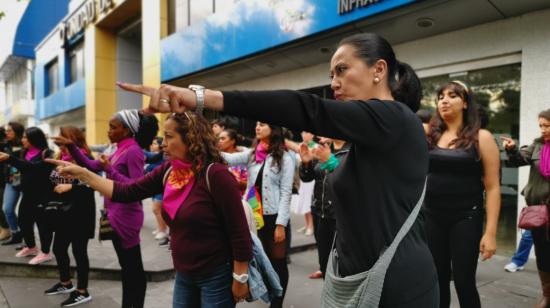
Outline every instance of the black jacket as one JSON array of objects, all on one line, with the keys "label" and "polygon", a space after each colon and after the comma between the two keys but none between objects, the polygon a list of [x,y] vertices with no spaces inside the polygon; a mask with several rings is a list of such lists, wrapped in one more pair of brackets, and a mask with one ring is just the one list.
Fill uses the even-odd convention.
[{"label": "black jacket", "polygon": [[50,149],[46,149],[28,161],[13,154],[10,157],[7,161],[8,164],[16,168],[21,174],[21,190],[23,194],[21,204],[42,205],[47,202],[50,193],[51,185],[49,180],[49,176],[54,167],[54,165],[45,162],[44,159],[52,157],[53,153]]},{"label": "black jacket", "polygon": [[[329,174],[328,170],[321,170],[319,161],[315,160],[308,165],[300,164],[299,170],[300,178],[303,182],[308,182],[315,181],[312,206],[311,207],[312,213],[322,218],[334,218],[334,214],[333,205],[334,201],[330,193],[328,182]],[[342,163],[350,149],[350,144],[346,143],[341,149],[333,153],[338,160]]]}]

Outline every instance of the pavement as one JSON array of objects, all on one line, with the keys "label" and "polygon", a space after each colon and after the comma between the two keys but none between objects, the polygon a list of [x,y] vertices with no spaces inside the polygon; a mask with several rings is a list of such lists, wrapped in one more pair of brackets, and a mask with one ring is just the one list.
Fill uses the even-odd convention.
[{"label": "pavement", "polygon": [[[14,249],[7,247],[0,247],[0,308],[12,308],[57,307],[67,297],[62,295],[44,296],[42,292],[57,282],[55,261],[39,266],[29,266],[21,259],[14,258]],[[491,260],[478,263],[477,283],[483,307],[488,308],[517,307],[532,307],[541,295],[540,286],[534,260],[528,263],[525,270],[517,273],[507,273],[502,269],[509,260],[509,256],[495,256]],[[310,280],[307,276],[318,268],[316,250],[312,249],[313,237],[297,233],[296,229],[303,226],[304,217],[292,215],[292,251],[290,269],[290,280],[284,307],[297,308],[320,308],[320,296],[323,284],[322,280]],[[145,306],[155,308],[171,307],[173,284],[173,271],[166,275],[156,275],[155,272],[172,269],[169,251],[165,248],[161,248],[152,238],[151,232],[155,226],[154,218],[150,210],[149,201],[144,201],[145,223],[142,232],[142,249],[145,268],[150,273]],[[112,245],[108,242],[101,244],[96,240],[91,240],[89,251],[91,264],[97,275],[91,275],[89,291],[93,298],[91,302],[82,304],[81,307],[115,308],[121,306],[121,284],[117,280],[119,267]],[[239,304],[238,308],[260,308],[268,306],[260,302]],[[451,308],[459,307],[453,286],[453,291]],[[111,271],[108,276],[103,271]],[[16,266],[20,270],[13,270]]]}]

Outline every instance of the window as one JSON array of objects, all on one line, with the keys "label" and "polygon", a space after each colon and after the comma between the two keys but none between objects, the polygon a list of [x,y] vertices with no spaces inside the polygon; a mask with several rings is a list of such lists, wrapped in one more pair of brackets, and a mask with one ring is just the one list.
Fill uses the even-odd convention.
[{"label": "window", "polygon": [[58,64],[57,59],[56,59],[46,66],[46,71],[47,83],[46,90],[47,88],[46,96],[48,96],[54,93],[58,90],[59,84],[58,80],[59,80]]},{"label": "window", "polygon": [[207,17],[213,14],[214,10],[214,0],[189,0],[189,9],[190,15],[189,21],[191,25],[195,24],[201,21]]},{"label": "window", "polygon": [[69,65],[70,73],[69,78],[67,84],[71,84],[80,79],[84,78],[84,56],[83,43],[81,42],[69,51]]}]

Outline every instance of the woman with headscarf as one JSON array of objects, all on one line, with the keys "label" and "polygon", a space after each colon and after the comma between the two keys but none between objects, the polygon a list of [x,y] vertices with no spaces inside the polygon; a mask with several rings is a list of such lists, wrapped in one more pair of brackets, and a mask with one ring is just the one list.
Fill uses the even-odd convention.
[{"label": "woman with headscarf", "polygon": [[[108,136],[111,143],[117,143],[117,150],[110,156],[103,155],[97,160],[92,160],[85,156],[71,140],[59,136],[54,138],[57,145],[66,145],[71,155],[78,164],[94,172],[105,171],[107,178],[120,182],[129,182],[144,175],[144,156],[142,150],[150,145],[158,130],[158,120],[153,116],[144,115],[136,110],[123,110],[116,113],[109,122]],[[122,283],[122,307],[143,307],[145,298],[146,280],[141,254],[139,233],[143,224],[144,216],[141,202],[118,203],[105,198],[105,209],[109,221],[114,231],[113,244],[121,267]]]}]

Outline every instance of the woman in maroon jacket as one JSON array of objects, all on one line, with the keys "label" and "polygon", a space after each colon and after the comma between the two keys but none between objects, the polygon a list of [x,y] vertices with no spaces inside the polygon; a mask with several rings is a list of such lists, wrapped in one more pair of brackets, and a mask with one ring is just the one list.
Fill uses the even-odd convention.
[{"label": "woman in maroon jacket", "polygon": [[114,201],[125,202],[144,199],[160,193],[164,193],[162,212],[163,217],[170,227],[171,247],[173,262],[177,272],[174,290],[173,307],[234,307],[236,302],[244,300],[248,292],[247,277],[248,261],[252,259],[252,243],[241,201],[239,189],[235,179],[224,164],[217,147],[216,140],[208,122],[204,118],[185,113],[171,115],[165,123],[163,148],[168,161],[150,173],[132,183],[121,183],[103,178],[90,171],[68,162],[48,160],[60,166],[58,172],[77,178]]}]

